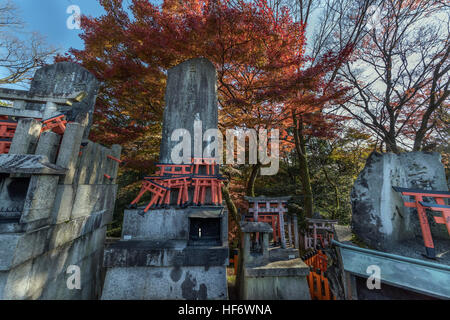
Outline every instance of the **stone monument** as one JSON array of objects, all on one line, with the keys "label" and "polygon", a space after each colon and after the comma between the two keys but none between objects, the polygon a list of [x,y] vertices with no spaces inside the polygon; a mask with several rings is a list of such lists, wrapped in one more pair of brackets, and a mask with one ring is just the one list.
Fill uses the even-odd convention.
[{"label": "stone monument", "polygon": [[[125,210],[121,240],[105,248],[104,263],[107,271],[102,295],[102,299],[190,299],[228,299],[227,288],[226,267],[228,263],[228,221],[227,212],[221,202],[216,205],[178,206],[175,195],[163,207],[154,207],[144,212],[142,207]],[[169,70],[165,98],[166,102],[160,156],[160,162],[165,166],[174,166],[171,155],[173,147],[178,143],[171,140],[173,130],[184,129],[191,135],[191,153],[195,158],[195,130],[217,129],[217,115],[216,70],[210,61],[201,58],[186,61]],[[189,183],[189,192],[192,197],[193,187]],[[200,121],[203,126],[195,128]],[[203,148],[204,144],[200,142],[199,147]],[[158,178],[162,179],[165,175],[161,174]]]},{"label": "stone monument", "polygon": [[[388,250],[398,245],[398,243],[407,240],[422,237],[417,213],[413,210],[404,206],[401,194],[392,190],[393,186],[418,189],[448,191],[444,168],[440,153],[413,152],[397,154],[389,153],[382,154],[374,152],[369,156],[365,167],[359,175],[355,182],[351,193],[352,211],[352,228],[354,233],[368,245],[378,250]],[[436,224],[430,213],[429,222],[432,234],[437,239],[448,239],[448,234],[444,225]]]},{"label": "stone monument", "polygon": [[[112,219],[117,189],[116,179],[120,160],[121,147],[117,145],[108,148],[83,138],[88,136],[99,82],[85,69],[75,63],[63,62],[42,68],[36,72],[29,91],[6,89],[0,89],[0,99],[13,100],[13,107],[0,107],[0,116],[7,119],[0,122],[16,124],[9,151],[0,155],[0,299],[99,299],[101,291],[102,271],[101,266],[107,225]],[[63,113],[69,122],[56,132],[45,127],[45,119]],[[72,283],[69,277],[77,275],[79,280]]]}]

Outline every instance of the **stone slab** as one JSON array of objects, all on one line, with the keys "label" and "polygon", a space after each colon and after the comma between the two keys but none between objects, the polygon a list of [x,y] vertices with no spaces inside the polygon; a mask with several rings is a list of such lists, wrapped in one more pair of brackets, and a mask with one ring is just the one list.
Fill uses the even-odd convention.
[{"label": "stone slab", "polygon": [[311,300],[308,284],[305,276],[291,276],[287,277],[279,276],[277,277],[249,277],[245,278],[242,290],[241,299],[246,300]]},{"label": "stone slab", "polygon": [[242,231],[242,232],[251,233],[257,232],[272,233],[273,231],[272,227],[268,223],[260,222],[242,222],[240,223]]},{"label": "stone slab", "polygon": [[207,268],[211,266],[225,266],[229,264],[228,257],[229,251],[227,247],[198,247],[200,246],[191,247],[187,246],[187,242],[182,240],[150,241],[134,241],[119,241],[109,246],[105,249],[104,258],[104,266],[109,268],[114,267],[157,267],[162,266],[166,267],[171,266],[203,266]]},{"label": "stone slab", "polygon": [[0,157],[0,173],[6,173],[13,174],[17,173],[26,174],[35,174],[58,175],[63,175],[67,173],[67,169],[61,166],[50,163],[47,157],[42,155],[30,155],[6,154],[2,154]]},{"label": "stone slab", "polygon": [[[173,147],[179,143],[178,141],[171,141],[172,132],[177,129],[184,129],[190,132],[191,146],[191,157],[194,157],[194,122],[198,120],[202,121],[201,134],[209,129],[217,129],[218,125],[217,77],[214,65],[208,60],[204,58],[194,58],[186,61],[168,70],[168,76],[165,97],[165,104],[162,135],[162,139],[160,149],[160,162],[165,163],[172,163],[171,154]],[[203,156],[203,151],[207,145],[207,142],[199,141],[199,147],[201,147],[199,158]]]},{"label": "stone slab", "polygon": [[244,273],[246,277],[279,277],[302,276],[306,276],[310,273],[309,268],[300,258],[288,260],[271,262],[267,264],[262,266],[252,267],[245,267],[245,271]]},{"label": "stone slab", "polygon": [[149,211],[143,216],[139,215],[140,209],[132,210],[125,210],[122,231],[122,239],[127,238],[135,239],[158,240],[166,240],[171,239],[188,240],[189,220],[188,221],[189,210],[171,208],[167,209],[153,210]]},{"label": "stone slab", "polygon": [[108,270],[105,280],[102,296],[102,300],[165,300],[169,299],[184,300],[224,300],[228,299],[227,288],[226,267],[156,267],[152,268],[144,267],[131,267],[129,268],[112,268]]}]

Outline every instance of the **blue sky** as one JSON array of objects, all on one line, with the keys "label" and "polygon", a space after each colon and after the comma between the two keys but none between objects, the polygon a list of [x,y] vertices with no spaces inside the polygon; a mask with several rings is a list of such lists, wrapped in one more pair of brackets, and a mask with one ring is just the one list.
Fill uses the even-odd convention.
[{"label": "blue sky", "polygon": [[[69,48],[82,49],[84,45],[82,40],[79,37],[80,30],[67,28],[67,21],[70,15],[66,12],[68,7],[72,5],[77,5],[80,9],[82,14],[90,16],[97,17],[105,13],[102,7],[97,0],[13,0],[13,3],[18,7],[21,20],[25,23],[26,31],[30,31],[37,32],[46,38],[48,44],[60,50],[61,53],[67,52]],[[153,0],[152,3],[160,3],[162,0]],[[125,5],[130,3],[130,0],[124,0]]]},{"label": "blue sky", "polygon": [[26,30],[37,32],[45,37],[49,44],[65,53],[70,47],[79,48],[83,48],[83,43],[79,36],[80,30],[75,29],[71,30],[67,28],[66,22],[70,15],[66,11],[70,5],[78,5],[82,14],[88,15],[96,17],[101,15],[105,12],[96,0],[13,0],[14,4],[18,7],[21,20],[26,24]]}]

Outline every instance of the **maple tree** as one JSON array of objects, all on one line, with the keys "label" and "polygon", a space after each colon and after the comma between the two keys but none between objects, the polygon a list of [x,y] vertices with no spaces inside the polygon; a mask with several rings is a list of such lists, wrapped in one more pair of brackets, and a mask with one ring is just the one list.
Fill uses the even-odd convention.
[{"label": "maple tree", "polygon": [[[249,1],[208,1],[192,0],[186,1],[166,0],[159,7],[146,0],[132,0],[128,11],[121,0],[100,0],[106,14],[97,18],[82,16],[81,23],[83,32],[81,36],[85,43],[84,50],[71,49],[69,54],[56,60],[69,59],[80,63],[94,74],[103,83],[97,101],[95,113],[95,124],[91,131],[91,138],[108,145],[115,143],[122,144],[128,175],[128,184],[121,192],[127,193],[136,188],[140,172],[148,173],[158,158],[166,76],[166,70],[187,59],[202,56],[213,62],[218,72],[219,120],[221,129],[240,127],[258,129],[279,128],[288,132],[293,123],[288,124],[291,113],[297,116],[319,111],[330,99],[337,98],[342,90],[324,81],[323,77],[347,55],[348,48],[342,53],[327,56],[313,67],[305,69],[305,64],[308,60],[304,53],[305,48],[304,23],[294,22],[287,8],[273,10],[265,0]],[[259,163],[253,166],[247,182],[247,193],[251,193],[260,165]],[[330,124],[323,122],[323,132]],[[230,210],[236,216],[236,210]],[[313,211],[308,209],[308,216]]]},{"label": "maple tree", "polygon": [[[352,98],[341,106],[365,128],[378,137],[380,149],[396,153],[406,150],[420,151],[436,138],[438,131],[447,126],[440,116],[448,107],[450,95],[449,87],[450,83],[450,9],[443,1],[408,0],[396,1],[391,0],[378,3],[373,22],[367,26],[367,30],[360,44],[355,49],[353,57],[338,71],[344,82],[353,88]],[[341,35],[337,34],[336,38],[339,43]]]}]

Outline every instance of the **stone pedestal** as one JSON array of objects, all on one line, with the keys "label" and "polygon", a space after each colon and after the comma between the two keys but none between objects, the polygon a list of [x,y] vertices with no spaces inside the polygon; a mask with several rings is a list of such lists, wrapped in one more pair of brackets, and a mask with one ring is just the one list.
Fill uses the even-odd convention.
[{"label": "stone pedestal", "polygon": [[[186,299],[190,300],[223,299],[228,299],[227,287],[226,268],[228,264],[227,213],[223,207],[193,207],[184,209],[167,209],[153,210],[142,216],[138,214],[140,209],[125,211],[122,237],[120,241],[111,245],[105,250],[104,259],[104,265],[107,270],[102,296],[103,300],[117,299],[121,300],[132,299],[150,300],[165,299]],[[216,222],[218,226],[210,228]],[[204,226],[202,231],[200,226]]]},{"label": "stone pedestal", "polygon": [[[273,231],[269,224],[260,222],[242,222],[241,229],[244,234],[243,259],[242,257],[243,265],[240,278],[240,299],[247,300],[311,300],[308,284],[306,278],[309,273],[309,267],[300,259],[298,250],[291,248],[284,249],[279,247],[273,248],[269,248],[268,234]],[[261,250],[258,252],[252,252],[251,247],[251,233],[259,233],[261,241]]]}]

